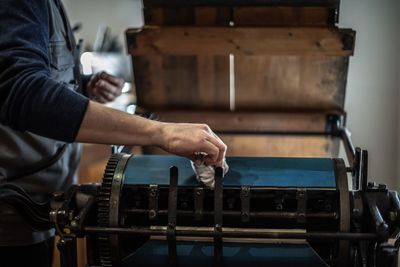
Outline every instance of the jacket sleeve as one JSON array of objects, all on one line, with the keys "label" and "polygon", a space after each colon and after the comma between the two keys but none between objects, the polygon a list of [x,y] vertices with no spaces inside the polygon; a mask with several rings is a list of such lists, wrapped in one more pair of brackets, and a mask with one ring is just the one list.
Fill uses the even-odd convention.
[{"label": "jacket sleeve", "polygon": [[47,0],[0,0],[0,123],[20,131],[27,131],[50,138],[68,142],[73,142],[79,129],[88,104],[88,99],[70,89],[65,85],[56,81],[51,78],[48,48],[49,41],[48,8]]}]

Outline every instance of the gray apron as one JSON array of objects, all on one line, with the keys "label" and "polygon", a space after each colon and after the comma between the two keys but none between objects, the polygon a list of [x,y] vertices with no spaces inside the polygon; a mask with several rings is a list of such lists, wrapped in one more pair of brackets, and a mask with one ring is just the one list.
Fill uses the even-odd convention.
[{"label": "gray apron", "polygon": [[[37,201],[44,201],[55,191],[64,190],[74,182],[81,149],[78,144],[69,144],[43,137],[27,132],[16,131],[0,123],[0,183],[11,183],[21,187]],[[79,63],[76,62],[78,55],[74,38],[71,31],[70,26],[61,3],[57,0],[48,0],[49,26],[49,42],[48,46],[51,74],[51,78],[67,85],[72,91],[80,87]],[[7,205],[0,206],[0,246],[17,246],[34,244],[45,240],[54,235],[54,231],[33,232],[20,216],[17,211]]]}]

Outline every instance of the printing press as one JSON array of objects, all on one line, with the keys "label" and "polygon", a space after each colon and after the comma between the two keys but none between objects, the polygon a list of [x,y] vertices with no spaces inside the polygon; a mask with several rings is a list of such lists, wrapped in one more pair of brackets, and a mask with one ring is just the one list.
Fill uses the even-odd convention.
[{"label": "printing press", "polygon": [[101,184],[82,184],[73,186],[66,192],[55,192],[51,202],[40,205],[22,198],[17,202],[36,230],[54,226],[60,238],[58,245],[62,267],[77,267],[77,239],[85,238],[87,266],[151,267],[156,266],[246,266],[397,266],[400,219],[400,202],[398,193],[387,189],[385,185],[372,182],[368,175],[368,151],[353,146],[346,124],[344,102],[349,57],[354,53],[355,31],[337,28],[339,0],[276,1],[272,0],[230,1],[214,1],[144,0],[145,27],[127,30],[128,52],[132,57],[138,106],[158,119],[168,121],[206,123],[217,132],[228,146],[229,172],[223,177],[221,168],[215,168],[215,189],[207,188],[198,182],[188,159],[166,154],[154,148],[143,148],[144,154],[133,155],[128,148],[115,148],[105,169]]},{"label": "printing press", "polygon": [[66,195],[60,195],[53,204],[52,219],[61,235],[59,246],[65,266],[72,266],[76,260],[76,237],[86,237],[87,242],[89,266],[242,266],[248,264],[258,266],[396,266],[399,242],[389,243],[389,238],[397,234],[400,204],[397,192],[387,190],[384,186],[365,182],[367,152],[362,152],[355,162],[356,190],[349,190],[347,174],[352,172],[341,159],[315,158],[285,158],[231,157],[227,159],[231,171],[222,179],[222,168],[216,170],[214,191],[198,184],[188,160],[174,156],[115,154],[111,156],[101,185],[79,185],[72,187]]}]

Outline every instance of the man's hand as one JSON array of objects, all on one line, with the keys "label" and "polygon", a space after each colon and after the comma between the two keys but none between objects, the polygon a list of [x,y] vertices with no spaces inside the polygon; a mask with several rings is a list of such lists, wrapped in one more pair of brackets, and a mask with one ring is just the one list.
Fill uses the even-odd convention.
[{"label": "man's hand", "polygon": [[112,101],[121,94],[122,89],[125,81],[121,78],[108,74],[105,72],[101,72],[92,76],[92,77],[88,83],[86,89],[87,94],[90,99],[100,103],[106,103]]},{"label": "man's hand", "polygon": [[169,123],[164,123],[160,132],[156,136],[159,140],[159,146],[168,152],[189,158],[194,161],[200,154],[205,155],[203,159],[205,164],[208,165],[222,166],[226,153],[227,147],[217,135],[212,131],[208,125],[204,124]]}]

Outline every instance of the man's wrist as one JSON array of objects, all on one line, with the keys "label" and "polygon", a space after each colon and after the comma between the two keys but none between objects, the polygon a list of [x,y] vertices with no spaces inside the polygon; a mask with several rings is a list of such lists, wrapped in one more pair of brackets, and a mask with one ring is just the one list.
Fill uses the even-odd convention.
[{"label": "man's wrist", "polygon": [[164,133],[165,127],[167,123],[156,121],[149,121],[148,136],[149,136],[150,144],[151,145],[157,146],[163,148],[165,147],[165,135]]}]

